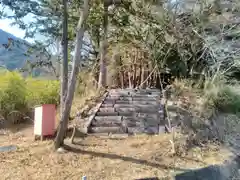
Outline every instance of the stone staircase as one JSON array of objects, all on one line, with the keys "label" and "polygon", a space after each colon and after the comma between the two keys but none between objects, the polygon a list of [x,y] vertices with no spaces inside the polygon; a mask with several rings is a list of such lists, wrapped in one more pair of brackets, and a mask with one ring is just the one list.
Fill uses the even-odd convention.
[{"label": "stone staircase", "polygon": [[160,98],[161,94],[158,89],[114,89],[107,92],[102,102],[98,106],[94,113],[89,119],[89,124],[87,130],[89,134],[93,133],[108,134],[127,134],[129,135],[146,133],[147,134],[158,134],[165,131],[164,127],[163,116],[163,111],[160,104]]}]

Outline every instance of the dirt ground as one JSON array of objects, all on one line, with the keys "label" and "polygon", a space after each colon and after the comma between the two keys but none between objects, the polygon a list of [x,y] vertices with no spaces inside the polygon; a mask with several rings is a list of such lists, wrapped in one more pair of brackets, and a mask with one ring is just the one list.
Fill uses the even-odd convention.
[{"label": "dirt ground", "polygon": [[202,148],[195,147],[182,157],[171,156],[171,145],[169,139],[172,138],[168,135],[152,136],[143,135],[132,137],[125,139],[109,139],[93,137],[87,137],[84,141],[77,140],[77,144],[72,147],[73,152],[58,153],[53,151],[53,142],[50,140],[41,142],[33,140],[33,130],[31,125],[27,127],[16,128],[11,132],[4,135],[0,135],[0,146],[9,145],[17,145],[18,149],[14,152],[8,152],[0,153],[0,168],[1,180],[51,180],[63,180],[67,179],[78,180],[85,175],[88,180],[134,180],[140,178],[156,177],[166,179],[168,179],[175,174],[194,168],[206,167],[210,164],[218,164],[223,162],[230,154],[228,151],[215,145],[213,145]]}]

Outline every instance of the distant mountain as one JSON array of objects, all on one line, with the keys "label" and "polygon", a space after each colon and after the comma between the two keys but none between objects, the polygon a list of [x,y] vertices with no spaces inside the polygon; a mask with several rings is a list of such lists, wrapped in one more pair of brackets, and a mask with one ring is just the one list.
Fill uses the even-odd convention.
[{"label": "distant mountain", "polygon": [[10,70],[14,70],[20,68],[24,66],[26,62],[26,60],[30,60],[34,57],[28,57],[27,54],[28,49],[31,47],[31,44],[24,40],[16,37],[15,36],[0,29],[0,65]]},{"label": "distant mountain", "polygon": [[[0,67],[5,68],[9,70],[18,70],[24,68],[29,67],[29,62],[33,63],[37,61],[46,59],[42,53],[37,51],[33,49],[33,45],[26,41],[11,34],[0,29]],[[52,69],[45,67],[35,67],[31,72],[33,76],[51,76],[54,74],[53,73]],[[51,61],[56,61],[56,57],[54,55],[51,59]],[[28,70],[22,75],[30,75]],[[54,65],[56,64],[55,62]]]}]

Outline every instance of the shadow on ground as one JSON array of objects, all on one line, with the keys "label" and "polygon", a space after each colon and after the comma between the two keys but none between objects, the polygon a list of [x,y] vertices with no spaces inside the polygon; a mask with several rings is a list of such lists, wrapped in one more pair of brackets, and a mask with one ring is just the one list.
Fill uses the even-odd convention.
[{"label": "shadow on ground", "polygon": [[113,159],[119,159],[125,161],[131,162],[137,164],[142,164],[156,168],[169,169],[174,169],[178,171],[186,171],[187,169],[172,167],[174,166],[169,166],[162,164],[152,162],[145,160],[137,159],[135,158],[122,156],[114,154],[103,153],[99,152],[89,151],[83,150],[76,147],[73,147],[68,145],[64,145],[64,148],[69,151],[71,152],[85,154],[99,157]]},{"label": "shadow on ground", "polygon": [[175,176],[175,180],[227,180],[240,179],[240,177],[238,173],[238,168],[230,167],[226,167],[228,166],[222,167],[217,165],[213,165],[207,167],[182,173]]},{"label": "shadow on ground", "polygon": [[[178,174],[174,175],[173,179],[178,180],[225,180],[240,179],[239,173],[240,167],[240,157],[237,157],[231,160],[226,161],[224,164],[220,165],[213,165],[205,167],[200,169],[196,169],[192,170],[170,166],[158,163],[151,162],[146,160],[138,159],[131,157],[127,157],[114,154],[103,153],[99,152],[89,151],[83,150],[76,147],[68,146],[70,145],[65,145],[64,148],[69,151],[72,152],[77,153],[86,154],[99,157],[113,159],[121,159],[121,160],[130,162],[138,164],[142,164],[156,168],[168,169],[173,169],[176,171],[182,171],[183,173]],[[148,178],[136,179],[134,180],[166,180],[170,178],[147,177]]]},{"label": "shadow on ground", "polygon": [[150,178],[134,179],[137,180],[182,180],[239,180],[240,178],[239,170],[240,166],[239,167],[239,162],[237,163],[234,159],[233,161],[226,163],[228,164],[220,165],[214,165],[208,166],[204,168],[192,170],[179,174],[178,174],[173,177],[168,176],[170,177],[159,178],[155,177]]},{"label": "shadow on ground", "polygon": [[211,165],[203,168],[191,170],[180,174],[175,175],[174,179],[177,180],[235,180],[240,179],[240,173],[239,175],[240,165],[240,158],[238,157],[236,157],[231,160],[229,160],[224,163],[220,165]]}]

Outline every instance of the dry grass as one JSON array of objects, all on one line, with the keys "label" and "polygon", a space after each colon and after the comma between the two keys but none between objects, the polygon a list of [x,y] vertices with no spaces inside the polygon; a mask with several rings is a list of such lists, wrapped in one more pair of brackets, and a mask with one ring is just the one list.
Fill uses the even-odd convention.
[{"label": "dry grass", "polygon": [[[79,81],[77,86],[71,109],[70,118],[71,119],[76,116],[76,114],[82,113],[80,114],[82,115],[88,111],[95,106],[98,102],[101,96],[104,94],[105,90],[101,89],[99,90],[92,84],[93,80],[91,74],[87,73],[86,74],[82,73],[81,72]],[[58,107],[57,111],[56,120],[56,127],[58,126],[60,118],[60,110]],[[83,83],[80,79],[84,79]]]},{"label": "dry grass", "polygon": [[15,180],[22,179],[44,179],[55,180],[74,179],[79,180],[85,174],[89,179],[94,180],[104,179],[105,180],[127,180],[139,178],[154,177],[168,177],[176,173],[192,168],[197,168],[206,166],[210,164],[218,164],[223,162],[227,157],[231,153],[215,145],[207,146],[204,148],[194,148],[190,150],[188,154],[182,157],[174,157],[170,154],[171,148],[168,135],[156,136],[145,136],[130,137],[127,139],[106,139],[94,137],[89,137],[74,146],[76,152],[69,152],[62,154],[54,152],[52,148],[53,146],[52,141],[37,142],[33,141],[32,132],[32,128],[30,127],[23,130],[0,137],[0,145],[6,145],[13,144],[18,146],[18,150],[15,152],[1,153],[0,168],[1,179],[11,179]]},{"label": "dry grass", "polygon": [[80,96],[81,95],[76,95],[73,101],[72,107],[71,110],[71,115],[74,116],[79,112],[84,111],[82,110],[86,108],[88,109],[93,107],[96,103],[101,95],[103,95],[103,91],[100,91],[94,88],[92,89],[90,89]]}]

